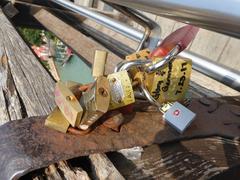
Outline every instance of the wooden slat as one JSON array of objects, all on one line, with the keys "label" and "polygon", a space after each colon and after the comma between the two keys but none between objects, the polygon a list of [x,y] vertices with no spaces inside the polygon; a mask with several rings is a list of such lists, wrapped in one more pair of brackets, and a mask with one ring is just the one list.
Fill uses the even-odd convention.
[{"label": "wooden slat", "polygon": [[[20,119],[24,117],[34,116],[48,114],[55,106],[53,93],[54,81],[40,63],[37,58],[33,55],[31,51],[19,35],[0,9],[0,100],[1,106],[0,110],[1,120],[0,124],[2,124],[12,120]],[[66,175],[65,179],[73,177],[78,177],[75,179],[79,179],[79,177],[88,177],[86,173],[83,170],[79,169],[74,171],[75,175],[70,176]],[[68,164],[63,165],[64,162],[60,162],[59,165],[61,170],[71,171],[67,165]],[[53,175],[49,177],[47,173],[43,176],[47,176],[50,180],[52,176],[57,178],[58,171]],[[48,169],[56,168],[55,165],[51,165]]]},{"label": "wooden slat", "polygon": [[[136,180],[145,179],[208,179],[226,170],[230,167],[235,167],[233,166],[239,165],[240,157],[239,151],[240,151],[239,141],[229,140],[215,137],[213,138],[201,139],[197,139],[161,145],[153,145],[145,148],[143,153],[141,159],[136,160],[132,161],[128,160],[120,154],[114,153],[108,155],[114,164],[123,175],[127,179],[132,179]],[[240,177],[235,177],[236,180]]]},{"label": "wooden slat", "polygon": [[[77,53],[81,55],[84,59],[88,61],[92,64],[94,59],[94,54],[95,50],[101,50],[110,51],[107,49],[93,40],[91,38],[87,37],[75,29],[65,23],[58,18],[53,15],[45,10],[41,10],[33,16],[50,31],[52,32],[64,42],[74,49]],[[114,72],[113,71],[116,63],[121,61],[121,58],[112,53],[108,54],[108,59],[106,67],[106,73]]]},{"label": "wooden slat", "polygon": [[93,154],[88,157],[90,158],[92,165],[92,170],[94,173],[96,179],[103,180],[107,179],[110,180],[115,180],[115,179],[119,180],[123,180],[125,179],[114,166],[112,163],[105,154]]},{"label": "wooden slat", "polygon": [[54,106],[53,95],[52,97],[53,92],[54,82],[50,76],[38,61],[31,51],[27,46],[22,39],[16,32],[16,31],[0,10],[0,29],[1,33],[0,38],[0,46],[3,47],[8,60],[8,62],[15,85],[23,103],[25,107],[26,112],[28,116],[45,115],[49,113]]},{"label": "wooden slat", "polygon": [[0,46],[0,72],[1,76],[0,81],[0,99],[1,107],[0,109],[1,121],[0,123],[1,125],[11,120],[21,119],[24,115],[22,113],[22,109],[20,104],[20,100],[18,96],[17,92],[11,73],[11,71],[8,64],[8,59],[4,51],[3,46]]}]

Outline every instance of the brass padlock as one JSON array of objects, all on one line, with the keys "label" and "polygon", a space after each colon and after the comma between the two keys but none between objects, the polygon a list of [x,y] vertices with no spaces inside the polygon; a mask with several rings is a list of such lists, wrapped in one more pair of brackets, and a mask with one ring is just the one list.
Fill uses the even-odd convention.
[{"label": "brass padlock", "polygon": [[55,101],[56,103],[63,115],[71,125],[71,126],[75,127],[79,125],[83,112],[83,110],[78,100],[72,91],[68,87],[66,84],[60,81],[56,83],[56,86],[54,94],[55,94]]},{"label": "brass padlock", "polygon": [[190,59],[177,57],[176,58],[163,68],[151,74],[145,74],[145,79],[144,81],[145,85],[152,96],[156,100],[161,103],[177,101],[182,100],[184,99],[187,91],[190,80],[192,67],[192,62]]},{"label": "brass padlock", "polygon": [[96,50],[95,53],[93,68],[92,72],[92,76],[95,78],[99,77],[104,75],[105,67],[106,62],[108,53],[105,51]]},{"label": "brass padlock", "polygon": [[[45,122],[45,126],[49,127],[50,128],[54,129],[61,132],[66,133],[70,124],[66,118],[64,116],[58,107],[57,106],[47,118]],[[80,88],[81,84],[71,81],[66,81],[68,82],[64,82],[65,86],[71,90],[75,96],[76,97],[80,97],[81,95],[81,91],[79,91],[79,86]]]},{"label": "brass padlock", "polygon": [[[134,80],[144,83],[146,87],[150,93],[159,103],[170,102],[184,99],[185,95],[187,91],[190,80],[191,73],[192,67],[192,61],[189,59],[177,57],[176,58],[159,70],[153,73],[147,74],[149,73],[142,72],[135,68],[130,70],[130,72]],[[148,49],[146,49],[136,53],[126,56],[126,60],[130,60],[144,59],[146,60],[150,52]],[[162,58],[154,58],[153,61],[158,61]]]},{"label": "brass padlock", "polygon": [[136,52],[132,54],[126,56],[125,59],[126,60],[128,61],[140,59],[145,60],[143,59],[147,60],[150,53],[150,50],[148,49],[143,49],[143,50]]},{"label": "brass padlock", "polygon": [[110,100],[110,89],[109,82],[107,78],[103,76],[99,77],[98,77],[90,89],[83,93],[81,99],[80,97],[80,102],[82,106],[84,109],[84,114],[82,119],[78,128],[82,130],[86,130],[94,123],[105,113],[108,111]]},{"label": "brass padlock", "polygon": [[50,127],[48,128],[54,129],[61,132],[66,133],[70,124],[67,120],[63,115],[58,107],[57,106],[47,118],[45,122],[45,126]]},{"label": "brass padlock", "polygon": [[135,102],[134,92],[133,91],[132,84],[127,71],[120,71],[120,72],[109,74],[107,78],[108,78],[110,84],[111,94],[111,99],[109,109],[110,110],[116,109],[121,107],[126,106]]}]

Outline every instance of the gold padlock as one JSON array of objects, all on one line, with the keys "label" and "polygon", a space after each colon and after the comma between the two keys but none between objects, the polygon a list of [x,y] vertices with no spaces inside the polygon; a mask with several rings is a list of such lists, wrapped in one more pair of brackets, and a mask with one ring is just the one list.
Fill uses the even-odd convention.
[{"label": "gold padlock", "polygon": [[[61,132],[66,133],[70,124],[66,118],[64,116],[58,107],[57,106],[47,118],[45,121],[45,126],[50,127],[48,128],[54,129]],[[81,84],[71,81],[66,81],[68,82],[64,82],[64,85],[72,91],[76,98],[81,96],[81,91],[79,91],[79,86],[80,88]]]},{"label": "gold padlock", "polygon": [[106,62],[108,53],[105,51],[96,50],[95,53],[93,68],[92,72],[92,76],[95,78],[100,77],[98,76],[102,76],[104,75],[105,67]]},{"label": "gold padlock", "polygon": [[[157,71],[157,72],[149,74],[141,72],[137,69],[134,69],[130,71],[131,75],[133,76],[133,80],[136,80],[145,83],[145,85],[149,91],[152,96],[161,103],[175,101],[184,99],[185,95],[187,91],[190,79],[192,67],[192,61],[189,59],[177,57],[176,58],[164,67]],[[147,59],[150,53],[149,49],[144,49],[144,50],[137,52],[127,56],[126,57],[125,59],[128,60]],[[158,60],[162,58],[154,58],[153,61],[160,61]]]},{"label": "gold padlock", "polygon": [[143,59],[147,60],[150,53],[150,50],[148,49],[143,49],[143,50],[136,52],[132,54],[126,56],[125,59],[126,60],[128,61],[140,59],[145,60]]},{"label": "gold padlock", "polygon": [[84,114],[79,126],[78,127],[83,130],[86,130],[94,123],[105,113],[108,111],[110,100],[110,89],[109,82],[107,78],[103,76],[99,77],[98,77],[90,89],[83,93],[81,98],[80,101],[81,104],[84,109]]},{"label": "gold padlock", "polygon": [[56,87],[54,92],[55,96],[55,101],[56,103],[63,115],[72,126],[75,127],[79,125],[83,112],[83,110],[78,100],[71,90],[66,86],[66,84],[60,81],[56,83]]},{"label": "gold padlock", "polygon": [[58,107],[56,107],[53,111],[47,118],[45,122],[45,126],[50,127],[48,128],[54,129],[61,132],[66,133],[70,124],[67,120],[63,115]]},{"label": "gold padlock", "polygon": [[131,81],[128,75],[127,71],[122,71],[108,75],[108,79],[110,84],[111,94],[111,99],[109,109],[110,110],[116,109],[133,103],[135,102],[135,99]]},{"label": "gold padlock", "polygon": [[192,61],[189,59],[177,57],[176,58],[163,68],[160,70],[154,73],[150,74],[145,74],[145,78],[144,82],[151,95],[152,95],[154,99],[161,103],[183,100],[187,91],[190,80],[191,73],[192,67]]}]

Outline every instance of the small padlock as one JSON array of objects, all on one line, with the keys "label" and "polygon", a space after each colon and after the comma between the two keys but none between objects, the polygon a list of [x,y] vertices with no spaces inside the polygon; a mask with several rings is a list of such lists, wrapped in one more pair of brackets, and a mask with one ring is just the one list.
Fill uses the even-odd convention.
[{"label": "small padlock", "polygon": [[[44,125],[48,127],[64,133],[66,133],[70,124],[69,122],[64,116],[58,107],[57,106],[47,118]],[[72,91],[76,98],[80,97],[81,95],[81,91],[79,91],[79,86],[80,88],[81,84],[71,81],[66,81],[68,82],[64,82],[64,85]]]},{"label": "small padlock", "polygon": [[108,79],[106,77],[100,76],[102,77],[98,77],[90,89],[83,93],[81,98],[80,99],[81,106],[84,107],[84,114],[79,126],[77,127],[83,130],[86,130],[102,116],[102,115],[108,111],[110,100],[110,88]]},{"label": "small padlock", "polygon": [[196,114],[191,111],[187,108],[181,104],[177,102],[170,104],[169,103],[162,106],[161,110],[164,114],[163,115],[164,120],[171,126],[180,133],[182,134],[186,129],[192,123],[196,116]]},{"label": "small padlock", "polygon": [[56,103],[63,115],[72,126],[73,127],[75,127],[79,125],[83,112],[83,110],[78,100],[71,90],[66,85],[66,84],[60,81],[56,83],[56,87],[54,92],[55,96],[55,101]]},{"label": "small padlock", "polygon": [[130,79],[127,71],[121,71],[111,74],[109,74],[107,78],[108,78],[110,86],[111,92],[111,99],[109,107],[109,110],[111,110],[126,106],[135,102],[134,91],[133,93],[132,83]]},{"label": "small padlock", "polygon": [[146,74],[144,82],[151,95],[158,101],[161,103],[183,100],[185,97],[188,87],[190,81],[192,66],[192,61],[189,59],[176,57],[175,59],[170,62],[163,68],[151,74]]},{"label": "small padlock", "polygon": [[48,128],[54,129],[61,132],[66,133],[70,124],[68,121],[63,115],[58,107],[57,106],[47,118],[45,122],[45,126],[50,127]]},{"label": "small padlock", "polygon": [[[187,91],[190,80],[191,73],[192,67],[192,61],[189,59],[177,57],[171,61],[161,68],[153,73],[149,73],[143,72],[135,68],[134,68],[129,71],[134,81],[137,81],[145,84],[146,87],[150,93],[159,103],[170,102],[184,99],[185,95]],[[132,60],[145,59],[145,61],[150,53],[148,49],[146,49],[125,57],[127,59]],[[151,61],[156,62],[162,61],[160,57],[155,57]]]}]

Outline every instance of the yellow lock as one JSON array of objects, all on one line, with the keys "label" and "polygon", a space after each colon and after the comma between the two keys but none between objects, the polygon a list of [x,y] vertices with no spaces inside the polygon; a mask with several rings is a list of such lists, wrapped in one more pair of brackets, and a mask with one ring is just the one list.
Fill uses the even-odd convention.
[{"label": "yellow lock", "polygon": [[135,99],[133,90],[130,78],[127,71],[122,71],[108,75],[108,79],[110,84],[111,94],[111,99],[109,107],[109,110],[117,109],[118,108],[131,104],[135,102]]},{"label": "yellow lock", "polygon": [[84,107],[84,114],[79,126],[78,127],[83,130],[86,130],[94,123],[105,113],[108,111],[110,100],[110,90],[109,83],[106,77],[102,76],[98,77],[95,82],[90,89],[83,93],[83,94],[80,100],[82,107]]},{"label": "yellow lock", "polygon": [[67,120],[63,115],[58,107],[56,107],[53,111],[47,118],[45,122],[45,126],[50,127],[48,128],[54,129],[61,132],[66,133],[70,124]]},{"label": "yellow lock", "polygon": [[[163,68],[160,70],[154,73],[149,74],[138,71],[140,70],[134,69],[130,71],[130,72],[133,77],[133,79],[144,83],[147,88],[152,96],[158,101],[161,103],[175,101],[184,99],[185,95],[187,91],[190,79],[192,67],[192,61],[189,59],[177,57]],[[147,59],[150,53],[149,49],[145,49],[127,56],[126,57],[125,59],[128,60]],[[157,61],[161,58],[156,58],[152,61]]]},{"label": "yellow lock", "polygon": [[125,60],[129,61],[134,60],[140,59],[145,60],[143,59],[147,60],[150,53],[150,50],[149,49],[145,49],[140,51],[139,51],[135,53],[129,55],[125,57]]},{"label": "yellow lock", "polygon": [[150,74],[145,74],[145,78],[144,82],[151,95],[159,102],[162,103],[181,100],[184,99],[185,95],[187,91],[190,80],[191,73],[192,67],[192,61],[189,59],[177,57],[175,59],[168,64],[162,69],[154,73]]},{"label": "yellow lock", "polygon": [[63,115],[72,126],[75,127],[79,125],[83,112],[83,110],[77,98],[76,97],[66,84],[60,81],[56,83],[56,87],[54,92],[55,96],[55,101],[60,110]]}]

